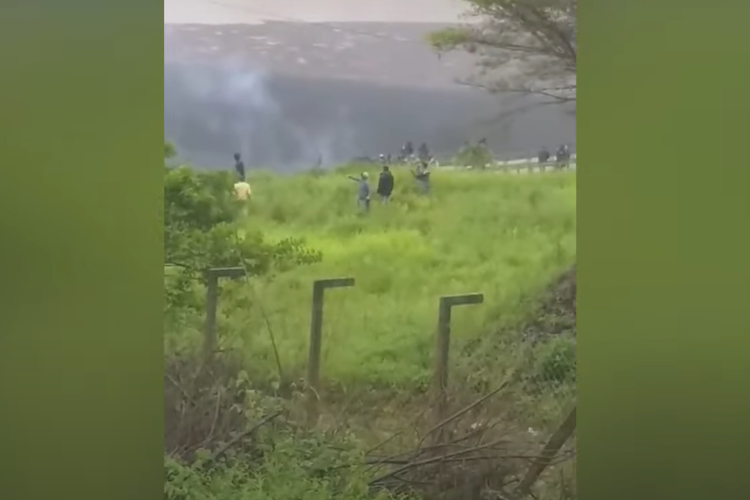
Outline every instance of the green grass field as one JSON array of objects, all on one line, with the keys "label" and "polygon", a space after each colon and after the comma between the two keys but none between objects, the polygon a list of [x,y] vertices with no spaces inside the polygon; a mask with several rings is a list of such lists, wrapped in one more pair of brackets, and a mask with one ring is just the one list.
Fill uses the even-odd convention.
[{"label": "green grass field", "polygon": [[[439,295],[484,292],[485,304],[457,309],[453,316],[452,381],[468,381],[480,370],[489,370],[487,356],[498,371],[507,360],[502,353],[473,352],[466,347],[471,340],[484,339],[485,351],[489,339],[521,317],[530,298],[576,259],[576,174],[568,172],[518,176],[478,171],[433,171],[431,196],[417,194],[409,172],[396,170],[396,187],[391,205],[381,206],[374,196],[370,215],[359,214],[355,202],[356,185],[345,176],[362,170],[352,168],[329,173],[282,176],[258,171],[251,176],[254,197],[243,225],[247,233],[259,229],[267,238],[300,237],[323,254],[322,262],[262,279],[224,285],[224,291],[245,306],[222,311],[221,333],[225,347],[239,348],[246,355],[252,375],[268,377],[277,372],[269,330],[273,333],[286,378],[303,378],[307,357],[312,283],[314,279],[351,276],[357,280],[354,288],[328,291],[325,304],[322,373],[326,385],[332,388],[423,388],[429,381]],[[369,167],[373,192],[377,174],[375,167]],[[481,365],[471,363],[471,358],[484,356]]]}]

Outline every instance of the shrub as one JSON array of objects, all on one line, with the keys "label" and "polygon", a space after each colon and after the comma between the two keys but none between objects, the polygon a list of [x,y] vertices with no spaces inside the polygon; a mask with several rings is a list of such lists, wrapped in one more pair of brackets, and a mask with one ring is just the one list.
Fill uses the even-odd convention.
[{"label": "shrub", "polygon": [[576,374],[576,343],[575,338],[563,335],[559,335],[551,338],[542,345],[538,352],[538,361],[536,373],[536,377],[541,383],[550,384],[557,384],[571,382],[575,382]]},{"label": "shrub", "polygon": [[290,419],[286,402],[263,395],[255,390],[237,360],[224,356],[207,363],[193,357],[167,358],[165,373],[165,500],[263,500],[271,498],[277,500],[372,500],[389,498],[384,494],[370,495],[362,450],[351,436],[304,430]]}]

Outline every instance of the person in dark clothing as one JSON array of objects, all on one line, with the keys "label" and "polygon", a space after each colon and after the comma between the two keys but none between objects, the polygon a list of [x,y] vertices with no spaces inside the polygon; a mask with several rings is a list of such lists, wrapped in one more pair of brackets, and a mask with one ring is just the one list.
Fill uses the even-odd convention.
[{"label": "person in dark clothing", "polygon": [[235,161],[235,170],[236,170],[241,181],[244,182],[245,180],[245,167],[243,162],[242,161],[239,153],[235,153],[233,156]]},{"label": "person in dark clothing", "polygon": [[379,177],[377,189],[377,193],[380,197],[382,204],[387,204],[394,188],[394,178],[390,170],[388,165],[384,165]]},{"label": "person in dark clothing", "polygon": [[543,148],[539,151],[538,156],[538,162],[540,166],[544,165],[549,161],[550,157],[551,156],[549,152],[546,148]]},{"label": "person in dark clothing", "polygon": [[556,155],[557,167],[561,169],[567,167],[570,157],[569,147],[565,143],[558,148]]},{"label": "person in dark clothing", "polygon": [[408,141],[404,146],[402,149],[401,154],[401,159],[404,160],[408,159],[414,153],[414,149],[413,145],[411,141]]},{"label": "person in dark clothing", "polygon": [[421,161],[424,162],[428,162],[430,159],[430,154],[427,146],[426,143],[422,143],[419,148],[418,152],[418,156]]}]

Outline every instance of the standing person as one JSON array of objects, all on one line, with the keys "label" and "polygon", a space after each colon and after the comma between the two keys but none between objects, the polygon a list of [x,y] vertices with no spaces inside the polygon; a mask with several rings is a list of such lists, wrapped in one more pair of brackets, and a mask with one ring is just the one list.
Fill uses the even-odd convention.
[{"label": "standing person", "polygon": [[540,171],[545,171],[549,160],[551,156],[548,150],[544,147],[538,152],[538,164]]},{"label": "standing person", "polygon": [[556,155],[557,166],[561,169],[566,167],[569,159],[569,149],[567,144],[562,144],[558,149]]},{"label": "standing person", "polygon": [[234,167],[237,172],[239,177],[241,181],[245,182],[245,167],[243,162],[242,161],[239,153],[234,153],[233,158],[234,156],[235,163]]},{"label": "standing person", "polygon": [[364,212],[369,212],[370,206],[370,196],[369,175],[367,172],[363,172],[359,178],[353,176],[349,176],[350,179],[358,183],[358,191],[357,196],[358,204]]},{"label": "standing person", "polygon": [[538,162],[541,166],[542,165],[548,162],[551,156],[548,150],[544,147],[539,151],[538,156]]},{"label": "standing person", "polygon": [[394,178],[390,170],[388,165],[383,165],[383,169],[379,177],[377,189],[377,193],[380,197],[382,204],[387,204],[394,188]]},{"label": "standing person", "polygon": [[417,167],[416,171],[412,173],[419,187],[424,194],[428,194],[430,190],[429,180],[430,178],[430,173],[427,161],[422,161],[418,167]]},{"label": "standing person", "polygon": [[234,192],[236,200],[242,203],[241,212],[241,216],[247,216],[248,207],[247,203],[252,197],[252,192],[250,184],[245,180],[241,180],[234,184]]},{"label": "standing person", "polygon": [[240,201],[245,201],[249,200],[252,196],[252,192],[250,184],[245,180],[241,180],[234,184],[235,198]]},{"label": "standing person", "polygon": [[401,160],[405,162],[408,158],[412,156],[414,152],[414,148],[412,142],[413,141],[407,141],[407,143],[402,147],[401,154]]},{"label": "standing person", "polygon": [[420,146],[418,152],[418,159],[422,161],[423,162],[428,162],[430,159],[430,155],[429,150],[426,144],[426,143],[423,142]]}]

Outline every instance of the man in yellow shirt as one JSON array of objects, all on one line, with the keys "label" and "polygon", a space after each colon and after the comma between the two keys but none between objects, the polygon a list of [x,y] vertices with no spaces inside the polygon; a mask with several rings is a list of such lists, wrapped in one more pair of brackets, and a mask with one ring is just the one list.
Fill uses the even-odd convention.
[{"label": "man in yellow shirt", "polygon": [[252,197],[252,193],[250,184],[246,180],[242,180],[234,184],[234,190],[236,199],[240,201],[246,201]]},{"label": "man in yellow shirt", "polygon": [[243,203],[240,214],[241,216],[246,217],[248,214],[248,206],[247,202],[251,199],[252,195],[251,186],[246,180],[242,180],[234,184],[234,188],[235,198],[239,201]]}]

